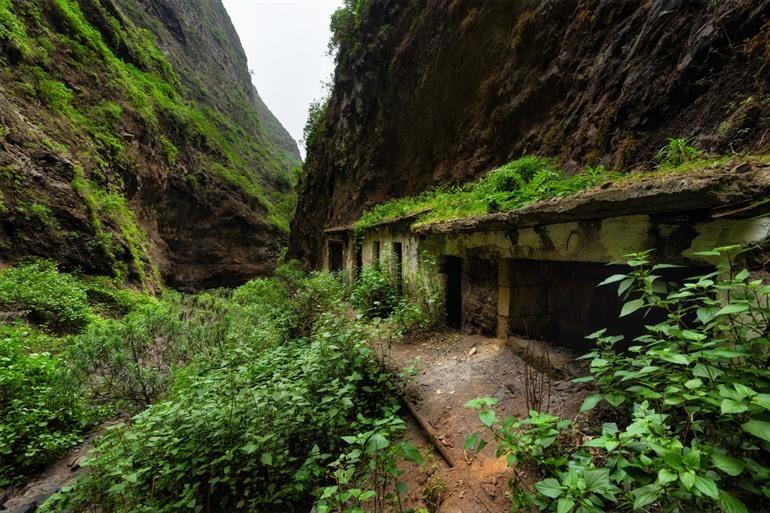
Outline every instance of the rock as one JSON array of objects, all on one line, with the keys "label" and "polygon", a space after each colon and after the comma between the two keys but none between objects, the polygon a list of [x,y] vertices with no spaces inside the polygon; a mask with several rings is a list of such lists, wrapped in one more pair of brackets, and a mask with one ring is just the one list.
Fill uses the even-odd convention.
[{"label": "rock", "polygon": [[472,356],[476,354],[477,353],[477,349],[474,345],[474,347],[472,347],[468,354],[470,356]]},{"label": "rock", "polygon": [[[45,44],[61,47],[45,72],[74,91],[83,112],[100,112],[104,105],[124,107],[110,123],[99,121],[99,138],[43,102],[30,102],[23,91],[33,79],[18,66],[11,66],[0,49],[0,124],[1,130],[0,141],[0,190],[2,221],[0,225],[0,254],[13,261],[31,255],[43,255],[58,262],[64,270],[80,269],[89,274],[112,275],[124,268],[128,280],[157,289],[161,278],[176,288],[196,289],[240,284],[253,277],[270,273],[287,234],[269,219],[268,207],[260,197],[290,198],[289,171],[301,162],[296,144],[262,102],[252,85],[245,54],[223,5],[219,0],[88,0],[80,3],[92,31],[101,36],[120,62],[149,71],[179,93],[180,110],[209,118],[210,129],[172,116],[158,122],[125,107],[131,91],[97,86],[93,78],[114,75],[114,68],[103,59],[71,48],[69,29],[60,23],[60,14],[50,2],[32,2],[39,16],[18,16],[31,38],[45,33]],[[165,54],[170,75],[152,60],[140,65],[136,56],[159,53]],[[94,204],[94,197],[108,194],[120,204],[120,213]],[[25,215],[24,206],[35,203],[49,210],[44,217]],[[138,45],[135,52],[122,47],[124,37]],[[143,48],[150,38],[159,48]],[[105,250],[103,240],[111,240],[110,250]],[[149,37],[136,29],[149,30]]]},{"label": "rock", "polygon": [[[594,163],[621,169],[650,166],[650,161],[668,138],[684,134],[703,140],[702,149],[719,154],[734,150],[762,153],[770,147],[762,121],[770,118],[770,101],[766,100],[767,82],[763,51],[747,54],[739,41],[762,40],[769,10],[764,2],[675,2],[656,0],[641,2],[588,2],[545,0],[538,2],[415,2],[395,0],[372,3],[361,23],[362,52],[338,60],[333,91],[327,107],[327,132],[308,152],[304,181],[290,235],[289,256],[304,259],[308,265],[319,266],[323,254],[320,234],[325,226],[343,225],[357,220],[365,209],[389,199],[417,194],[438,184],[460,183],[483,176],[487,171],[521,155],[550,155],[574,171]],[[732,117],[748,97],[753,97],[754,107]],[[718,127],[728,119],[735,128],[722,135]],[[346,127],[336,122],[349,113]]]},{"label": "rock", "polygon": [[495,486],[490,484],[483,484],[481,487],[485,494],[486,493],[490,498],[494,499],[495,498],[497,494],[497,490]]}]

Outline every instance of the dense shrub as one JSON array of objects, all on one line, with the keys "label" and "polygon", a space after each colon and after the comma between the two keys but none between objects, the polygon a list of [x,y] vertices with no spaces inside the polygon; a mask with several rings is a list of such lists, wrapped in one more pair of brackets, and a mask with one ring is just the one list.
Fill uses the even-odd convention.
[{"label": "dense shrub", "polygon": [[356,281],[351,297],[352,304],[364,316],[370,318],[378,317],[385,318],[389,316],[399,304],[401,295],[390,274],[378,265],[363,267]]},{"label": "dense shrub", "polygon": [[[621,340],[602,331],[591,335],[599,347],[584,357],[590,362],[591,375],[578,380],[594,382],[598,391],[587,397],[581,410],[587,411],[603,404],[605,423],[571,437],[562,420],[548,419],[549,436],[522,441],[521,427],[529,431],[536,427],[537,411],[523,426],[510,419],[499,425],[492,409],[493,400],[484,400],[469,405],[483,409],[480,418],[498,440],[498,451],[512,462],[527,461],[536,464],[546,477],[536,485],[536,495],[519,486],[513,491],[517,505],[537,504],[544,511],[599,513],[609,508],[672,512],[689,511],[740,513],[756,510],[770,498],[770,343],[767,337],[770,326],[770,286],[758,279],[752,279],[747,271],[734,272],[731,266],[686,280],[682,286],[664,283],[659,273],[668,265],[651,265],[645,252],[629,259],[630,272],[611,276],[604,284],[618,283],[620,295],[626,299],[621,317],[642,309],[662,313],[664,321],[647,326],[646,334],[636,339],[627,352],[615,348]],[[548,454],[536,449],[547,439]],[[716,258],[728,248],[704,254]],[[474,435],[468,446],[478,446],[480,438]]]},{"label": "dense shrub", "polygon": [[25,315],[33,322],[55,331],[78,331],[85,327],[91,317],[91,313],[86,292],[77,280],[70,275],[58,272],[55,264],[42,260],[35,260],[0,271],[0,306],[6,309],[14,309]]},{"label": "dense shrub", "polygon": [[67,353],[71,364],[82,382],[88,385],[93,399],[99,402],[110,402],[119,410],[135,411],[151,403],[166,389],[170,375],[169,368],[187,359],[180,340],[182,336],[182,325],[177,311],[169,302],[159,302],[153,305],[144,306],[120,320],[97,319],[78,337],[73,339]]},{"label": "dense shrub", "polygon": [[90,421],[88,411],[66,367],[59,357],[46,352],[35,352],[36,348],[51,345],[48,337],[22,325],[0,325],[0,488],[16,482],[60,455],[79,441],[80,434]]},{"label": "dense shrub", "polygon": [[99,443],[89,465],[91,472],[71,490],[49,503],[49,512],[71,507],[82,508],[97,501],[105,512],[243,511],[259,511],[280,506],[281,511],[308,510],[307,497],[324,480],[326,460],[346,446],[341,437],[371,424],[366,418],[378,418],[394,408],[393,390],[369,349],[362,342],[362,331],[342,318],[324,319],[318,337],[310,341],[294,340],[251,356],[247,364],[234,354],[234,366],[224,360],[219,370],[188,377],[171,392],[168,399],[155,404],[134,419],[133,425],[114,428]]}]

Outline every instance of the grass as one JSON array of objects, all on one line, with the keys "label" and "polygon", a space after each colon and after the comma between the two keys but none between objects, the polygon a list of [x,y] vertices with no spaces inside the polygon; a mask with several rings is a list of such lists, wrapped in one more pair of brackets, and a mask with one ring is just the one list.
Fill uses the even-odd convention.
[{"label": "grass", "polygon": [[366,212],[354,225],[356,231],[360,232],[380,223],[392,221],[405,216],[419,214],[413,225],[417,226],[486,214],[501,211],[510,211],[547,199],[565,196],[608,182],[620,184],[669,175],[687,173],[713,168],[724,168],[734,163],[770,164],[770,155],[730,155],[711,157],[688,145],[686,139],[669,139],[669,143],[655,156],[659,163],[654,171],[629,173],[611,172],[602,167],[588,167],[572,176],[565,175],[552,159],[530,156],[523,157],[491,171],[479,180],[460,186],[440,186],[417,195],[392,200],[378,205]]},{"label": "grass", "polygon": [[590,167],[573,176],[565,176],[553,160],[534,156],[527,156],[511,162],[490,172],[480,180],[460,186],[435,188],[413,197],[401,198],[379,205],[364,214],[355,225],[356,230],[363,230],[376,224],[423,211],[415,224],[424,224],[516,209],[540,200],[567,195],[618,178],[620,174],[607,171],[602,167]]}]

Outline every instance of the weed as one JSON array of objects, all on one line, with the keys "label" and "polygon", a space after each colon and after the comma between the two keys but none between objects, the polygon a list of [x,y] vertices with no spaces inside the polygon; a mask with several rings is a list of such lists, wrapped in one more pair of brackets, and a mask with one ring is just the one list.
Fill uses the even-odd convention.
[{"label": "weed", "polygon": [[695,148],[689,144],[690,140],[683,138],[669,138],[667,143],[657,154],[655,158],[661,166],[674,167],[689,163],[702,158],[703,152]]}]

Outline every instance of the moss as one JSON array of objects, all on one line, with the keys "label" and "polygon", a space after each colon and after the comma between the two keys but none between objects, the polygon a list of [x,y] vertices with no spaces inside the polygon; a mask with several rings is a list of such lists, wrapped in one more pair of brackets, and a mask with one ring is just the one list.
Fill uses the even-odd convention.
[{"label": "moss", "polygon": [[566,177],[551,159],[532,156],[527,156],[511,162],[490,172],[480,180],[456,187],[440,187],[426,192],[418,196],[397,199],[377,206],[366,213],[355,225],[357,232],[379,223],[410,215],[419,214],[416,224],[423,224],[484,214],[492,212],[512,210],[543,199],[567,195],[606,181],[618,175],[606,171],[603,167],[590,167],[573,176]]},{"label": "moss", "polygon": [[[167,165],[173,168],[181,152],[209,174],[216,175],[239,188],[247,195],[258,200],[269,214],[269,221],[283,229],[289,224],[285,196],[271,194],[270,190],[288,189],[288,168],[285,156],[269,142],[251,105],[247,105],[244,96],[232,96],[243,112],[243,119],[235,120],[198,102],[186,99],[188,93],[178,80],[171,65],[155,43],[152,33],[137,27],[117,10],[105,8],[100,1],[50,0],[51,9],[41,12],[41,7],[32,3],[0,0],[0,42],[12,39],[24,50],[24,61],[8,76],[20,97],[26,97],[32,102],[41,97],[45,107],[57,116],[57,123],[45,123],[46,146],[58,154],[73,157],[90,169],[97,167],[112,177],[107,181],[116,182],[131,164],[125,144],[126,121],[137,121],[150,136],[159,139]],[[56,57],[48,64],[44,58],[49,52]],[[80,6],[88,6],[88,18],[84,12]],[[77,81],[81,79],[89,81],[87,86]],[[256,140],[250,133],[258,134]]]},{"label": "moss", "polygon": [[[138,277],[144,286],[149,289],[157,288],[160,282],[160,277],[157,266],[153,265],[149,253],[149,244],[146,235],[136,222],[135,216],[124,196],[116,191],[106,191],[100,188],[92,181],[86,178],[81,168],[76,168],[75,175],[72,185],[84,201],[91,215],[91,220],[96,236],[103,250],[113,263],[113,270],[116,278],[122,281],[128,278],[128,270],[123,262],[117,258],[122,254],[122,247],[114,245],[112,238],[112,234],[105,230],[103,220],[107,220],[118,229],[126,245]],[[150,262],[150,270],[147,269],[146,262]]]},{"label": "moss", "polygon": [[61,228],[59,223],[49,206],[37,202],[31,203],[19,202],[16,206],[16,211],[28,220],[35,220],[42,224],[46,228],[57,231]]},{"label": "moss", "polygon": [[178,154],[178,149],[166,136],[161,136],[159,140],[164,152],[166,161],[168,165],[173,167],[176,162]]}]

